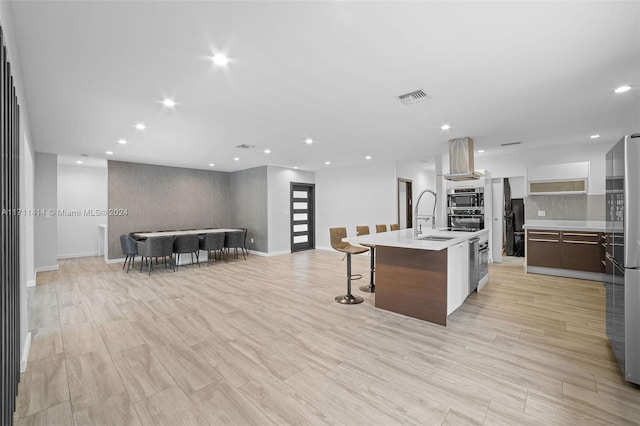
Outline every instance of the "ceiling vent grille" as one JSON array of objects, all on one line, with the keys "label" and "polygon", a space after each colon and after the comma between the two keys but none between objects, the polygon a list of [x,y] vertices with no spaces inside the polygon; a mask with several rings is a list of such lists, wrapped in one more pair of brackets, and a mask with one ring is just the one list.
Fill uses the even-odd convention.
[{"label": "ceiling vent grille", "polygon": [[521,141],[517,141],[519,142],[514,142],[504,143],[500,145],[504,147],[506,146],[509,146],[518,145],[522,143]]},{"label": "ceiling vent grille", "polygon": [[256,147],[255,145],[243,144],[236,146],[236,148],[243,149],[252,149]]},{"label": "ceiling vent grille", "polygon": [[432,97],[426,93],[421,89],[402,95],[398,96],[398,98],[403,104],[408,105],[416,103],[425,100],[432,99]]}]

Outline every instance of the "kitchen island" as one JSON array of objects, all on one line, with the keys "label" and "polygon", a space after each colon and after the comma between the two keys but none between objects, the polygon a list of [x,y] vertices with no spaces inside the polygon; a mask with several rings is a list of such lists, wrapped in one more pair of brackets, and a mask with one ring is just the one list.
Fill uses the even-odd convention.
[{"label": "kitchen island", "polygon": [[376,255],[376,278],[375,307],[446,326],[447,317],[461,305],[469,294],[469,239],[488,234],[488,230],[466,232],[431,229],[423,230],[421,235],[414,236],[412,228],[403,230],[346,238],[351,243],[361,243],[375,245]]}]

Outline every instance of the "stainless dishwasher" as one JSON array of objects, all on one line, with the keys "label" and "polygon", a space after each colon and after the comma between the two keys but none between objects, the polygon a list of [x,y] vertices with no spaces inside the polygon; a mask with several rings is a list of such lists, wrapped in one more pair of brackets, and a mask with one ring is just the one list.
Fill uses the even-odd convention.
[{"label": "stainless dishwasher", "polygon": [[469,295],[477,289],[480,278],[480,248],[479,237],[469,239]]}]

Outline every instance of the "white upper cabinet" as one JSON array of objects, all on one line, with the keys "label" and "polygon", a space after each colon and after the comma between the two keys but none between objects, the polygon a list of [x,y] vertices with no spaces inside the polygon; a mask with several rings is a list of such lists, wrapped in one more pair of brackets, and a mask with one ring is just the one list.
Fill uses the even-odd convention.
[{"label": "white upper cabinet", "polygon": [[550,195],[573,194],[587,194],[589,186],[589,162],[576,162],[574,163],[567,163],[527,167],[527,195]]}]

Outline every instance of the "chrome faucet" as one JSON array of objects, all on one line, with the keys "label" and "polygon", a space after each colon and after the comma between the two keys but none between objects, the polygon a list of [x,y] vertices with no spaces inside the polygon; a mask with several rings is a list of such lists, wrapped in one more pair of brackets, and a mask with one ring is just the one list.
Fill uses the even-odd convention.
[{"label": "chrome faucet", "polygon": [[[433,191],[428,189],[421,192],[415,205],[413,218],[414,220],[413,229],[414,227],[414,236],[417,236],[422,233],[420,224],[420,228],[418,228],[418,223],[419,219],[425,220],[430,219],[431,221],[432,229],[435,229],[435,225],[436,217],[435,213],[437,200],[437,194]],[[419,216],[418,213],[419,204],[423,195],[427,192],[433,194],[434,198],[434,204],[433,211],[432,215],[425,215]]]}]

